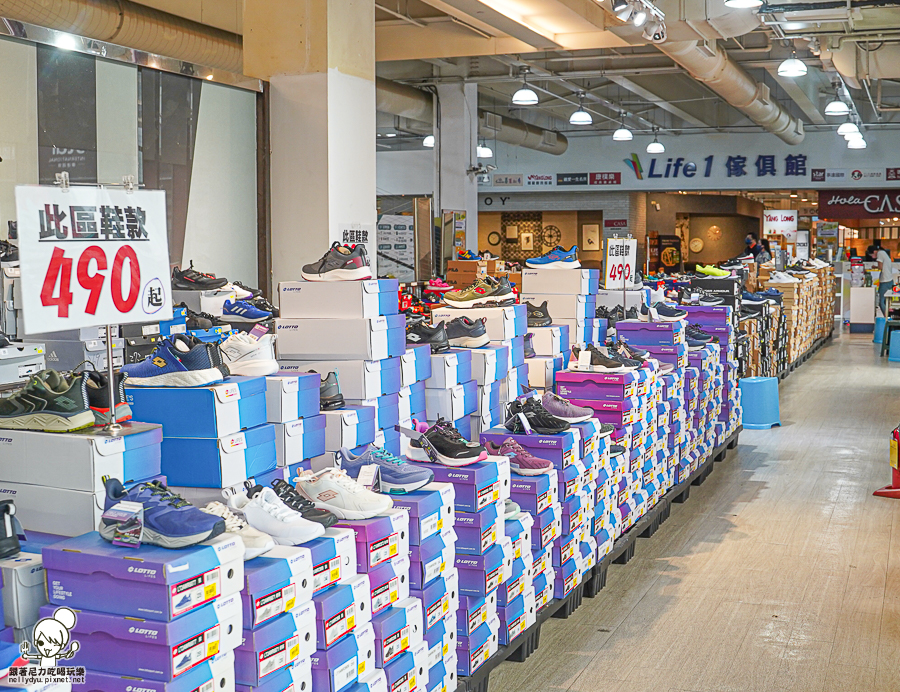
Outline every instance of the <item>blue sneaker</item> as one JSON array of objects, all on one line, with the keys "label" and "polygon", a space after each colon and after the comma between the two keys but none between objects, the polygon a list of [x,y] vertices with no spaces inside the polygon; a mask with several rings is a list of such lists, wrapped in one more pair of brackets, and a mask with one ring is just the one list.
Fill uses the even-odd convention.
[{"label": "blue sneaker", "polygon": [[466,250],[462,251],[458,251],[458,260],[479,260],[480,257],[467,248]]},{"label": "blue sneaker", "polygon": [[192,602],[192,597],[189,591],[176,605],[176,609],[181,609],[187,606]]},{"label": "blue sneaker", "polygon": [[570,250],[566,250],[560,246],[558,246],[546,254],[539,257],[529,259],[525,262],[527,267],[534,268],[569,269],[581,268],[581,265],[577,257],[577,246],[574,245]]},{"label": "blue sneaker", "polygon": [[209,344],[179,333],[161,341],[150,355],[141,362],[123,365],[120,372],[126,375],[125,387],[181,387],[204,386],[220,382],[229,374],[216,344]]},{"label": "blue sneaker", "polygon": [[689,351],[695,351],[703,349],[706,345],[705,342],[694,339],[689,336],[686,336],[686,342]]},{"label": "blue sneaker", "polygon": [[405,460],[395,456],[386,450],[369,445],[364,452],[355,457],[348,448],[341,448],[339,454],[341,467],[352,478],[357,478],[363,466],[374,464],[379,466],[380,484],[382,490],[387,493],[400,494],[411,492],[417,490],[431,482],[435,476],[431,470],[414,465]]},{"label": "blue sneaker", "polygon": [[260,309],[245,301],[236,300],[234,302],[226,300],[223,305],[223,319],[229,322],[256,323],[272,318],[272,313]]},{"label": "blue sneaker", "polygon": [[[190,547],[224,533],[226,528],[225,522],[221,517],[203,512],[179,496],[170,492],[166,486],[159,481],[150,481],[137,484],[126,490],[118,479],[110,478],[105,481],[106,496],[104,512],[119,502],[126,501],[142,504],[144,509],[144,526],[142,543],[172,549]],[[117,522],[101,519],[98,532],[107,541],[113,541]]]}]

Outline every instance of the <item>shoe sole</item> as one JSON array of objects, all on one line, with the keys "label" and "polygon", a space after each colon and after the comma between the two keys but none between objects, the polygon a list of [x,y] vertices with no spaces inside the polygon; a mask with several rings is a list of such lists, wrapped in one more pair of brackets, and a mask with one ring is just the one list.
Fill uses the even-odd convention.
[{"label": "shoe sole", "polygon": [[95,417],[93,411],[87,410],[68,417],[47,412],[42,412],[20,415],[15,417],[0,419],[0,429],[23,430],[33,430],[46,432],[63,433],[75,431],[93,427],[95,423]]},{"label": "shoe sole", "polygon": [[511,460],[510,465],[510,470],[517,475],[526,476],[533,476],[544,475],[550,472],[553,468],[552,466],[544,469],[528,469],[515,465]]},{"label": "shoe sole", "polygon": [[[193,546],[221,535],[225,530],[224,520],[217,523],[211,531],[180,537],[170,537],[159,533],[145,526],[141,540],[142,544],[153,545],[170,549],[179,549]],[[115,535],[116,524],[106,525],[101,521],[98,530],[103,539],[112,542]]]},{"label": "shoe sole", "polygon": [[224,315],[223,317],[227,318],[230,322],[245,324],[253,324],[265,321],[273,317],[270,315],[264,316],[257,318],[252,318],[236,315]]},{"label": "shoe sole", "polygon": [[320,523],[309,520],[305,520],[308,525],[304,534],[297,536],[286,536],[282,537],[276,536],[271,536],[277,545],[288,546],[297,546],[320,537],[325,533],[325,527]]},{"label": "shoe sole", "polygon": [[238,361],[227,363],[229,370],[232,375],[243,376],[251,376],[251,377],[272,375],[279,370],[279,366],[276,360],[257,360],[244,362]]},{"label": "shoe sole", "polygon": [[620,373],[625,371],[624,366],[614,367],[616,368],[599,365],[579,365],[577,362],[573,364],[570,364],[568,369],[571,370],[583,372],[601,372]]},{"label": "shoe sole", "polygon": [[559,419],[571,424],[576,424],[585,422],[593,418],[593,414],[589,414],[589,415],[577,417],[570,418],[557,415],[553,416]]},{"label": "shoe sole", "polygon": [[[431,342],[426,342],[431,346],[431,350],[433,354],[447,352],[450,348],[450,342],[441,342],[437,343]],[[424,345],[421,343],[417,344],[412,345]]]},{"label": "shoe sole", "polygon": [[[477,458],[459,459],[453,459],[442,455],[436,452],[440,463],[445,466],[457,468],[467,466],[487,459],[487,452],[483,451]],[[424,463],[434,463],[428,456],[424,449],[415,447],[409,445],[406,456],[408,459]]]},{"label": "shoe sole", "polygon": [[[658,321],[665,322],[676,322],[685,319],[687,315],[679,317],[670,317],[660,316]],[[649,314],[647,315],[639,314],[639,320],[643,322],[651,322],[651,318]]]},{"label": "shoe sole", "polygon": [[444,302],[448,305],[455,308],[466,308],[495,307],[514,304],[515,300],[513,296],[507,295],[494,297],[492,296],[484,296],[477,299],[466,301],[461,301],[453,299],[448,299],[445,293],[443,297]]},{"label": "shoe sole", "polygon": [[276,544],[273,538],[271,544],[265,547],[252,549],[245,546],[245,550],[243,559],[245,562],[249,560],[253,559],[262,555],[274,548]]},{"label": "shoe sole", "polygon": [[545,263],[533,264],[526,260],[526,267],[536,269],[541,269],[545,268],[552,269],[577,269],[581,268],[581,263],[577,260],[573,261],[556,261]]},{"label": "shoe sole", "polygon": [[483,334],[483,335],[475,337],[466,336],[449,339],[450,346],[461,348],[479,348],[489,343],[490,339],[487,334]]},{"label": "shoe sole", "polygon": [[[95,426],[104,426],[110,422],[110,416],[109,409],[91,407],[95,421]],[[123,422],[132,419],[133,414],[128,403],[121,403],[116,405],[116,422]]]},{"label": "shoe sole", "polygon": [[351,270],[347,269],[338,269],[332,270],[323,274],[307,274],[301,270],[301,277],[308,281],[317,282],[340,281],[365,280],[373,278],[370,267],[360,267]]},{"label": "shoe sole", "polygon": [[541,318],[540,320],[536,320],[528,319],[528,328],[535,327],[544,327],[552,325],[552,318]]},{"label": "shoe sole", "polygon": [[431,479],[408,484],[400,484],[388,483],[382,480],[380,483],[382,491],[391,494],[406,494],[420,489],[433,481],[433,475]]},{"label": "shoe sole", "polygon": [[323,503],[315,502],[317,508],[329,511],[339,519],[346,520],[362,520],[369,519],[390,509],[392,504],[382,507],[375,508],[368,510],[352,510],[334,506]]},{"label": "shoe sole", "polygon": [[171,373],[148,377],[127,377],[125,381],[126,387],[187,387],[204,386],[224,382],[224,377],[222,372],[218,367],[208,369]]}]

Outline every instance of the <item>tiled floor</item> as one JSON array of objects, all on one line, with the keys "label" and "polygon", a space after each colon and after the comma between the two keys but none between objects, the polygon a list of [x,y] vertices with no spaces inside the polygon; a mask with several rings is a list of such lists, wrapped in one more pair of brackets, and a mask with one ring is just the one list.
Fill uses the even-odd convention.
[{"label": "tiled floor", "polygon": [[683,505],[673,505],[672,516],[650,540],[639,539],[635,559],[625,566],[611,565],[606,588],[594,599],[587,599],[569,620],[551,620],[543,626],[539,650],[523,664],[505,663],[490,676],[491,690],[524,692],[563,689],[579,692],[760,692],[786,689],[795,692],[886,692],[900,690],[900,501],[873,497],[871,491],[889,482],[889,433],[900,421],[900,366],[890,366],[876,356],[870,337],[845,335],[826,347],[781,384],[781,427],[766,431],[743,431],[738,445]]}]

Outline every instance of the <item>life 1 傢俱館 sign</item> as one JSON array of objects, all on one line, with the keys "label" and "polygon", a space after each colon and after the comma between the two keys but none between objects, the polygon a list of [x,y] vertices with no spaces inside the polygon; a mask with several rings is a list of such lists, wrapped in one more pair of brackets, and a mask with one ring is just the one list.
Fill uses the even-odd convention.
[{"label": "life 1 \u50a2\u4ff1\u9928 sign", "polygon": [[604,285],[606,289],[621,289],[634,283],[633,279],[636,268],[637,240],[633,238],[608,238],[605,259],[605,280]]},{"label": "life 1 \u50a2\u4ff1\u9928 sign", "polygon": [[24,323],[26,334],[43,333],[94,326],[167,320],[172,318],[172,292],[168,251],[165,195],[163,191],[127,191],[87,187],[17,186],[16,192]]}]

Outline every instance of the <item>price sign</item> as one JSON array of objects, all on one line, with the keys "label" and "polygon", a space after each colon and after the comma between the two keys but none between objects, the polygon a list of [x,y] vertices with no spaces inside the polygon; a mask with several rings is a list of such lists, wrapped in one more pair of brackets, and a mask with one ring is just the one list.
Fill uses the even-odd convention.
[{"label": "price sign", "polygon": [[167,241],[167,217],[164,191],[126,191],[86,187],[61,188],[46,186],[17,186],[16,193],[25,333],[48,332],[109,324],[136,323],[172,319],[172,298]]},{"label": "price sign", "polygon": [[605,281],[604,285],[607,290],[614,289],[621,289],[632,284],[636,266],[637,239],[609,238],[607,242],[605,266]]}]

